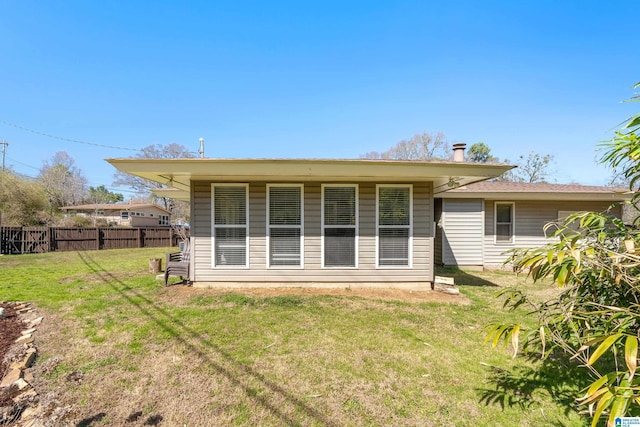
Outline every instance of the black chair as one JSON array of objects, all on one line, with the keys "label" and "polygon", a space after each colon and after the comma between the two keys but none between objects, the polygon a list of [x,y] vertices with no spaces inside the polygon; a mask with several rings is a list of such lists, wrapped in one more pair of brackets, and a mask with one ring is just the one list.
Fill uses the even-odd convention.
[{"label": "black chair", "polygon": [[190,273],[190,241],[186,240],[183,250],[180,252],[167,253],[166,258],[166,264],[164,274],[165,286],[168,285],[169,276],[179,276],[184,281],[183,277],[186,277],[186,284],[189,285],[190,281],[189,277]]}]

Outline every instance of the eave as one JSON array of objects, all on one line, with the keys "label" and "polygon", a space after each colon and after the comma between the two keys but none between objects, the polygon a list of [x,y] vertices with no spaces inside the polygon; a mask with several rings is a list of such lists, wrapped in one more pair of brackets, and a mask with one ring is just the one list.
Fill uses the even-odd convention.
[{"label": "eave", "polygon": [[175,188],[182,193],[169,192],[156,190],[155,194],[183,199],[190,191],[191,181],[247,182],[391,182],[395,183],[416,182],[433,182],[435,193],[443,192],[460,185],[465,185],[497,177],[514,166],[504,165],[434,161],[415,161],[307,159],[162,159],[112,158],[106,160],[122,172],[137,176]]},{"label": "eave", "polygon": [[523,200],[540,201],[609,201],[613,202],[631,200],[631,195],[627,193],[617,192],[612,191],[607,193],[603,192],[573,192],[569,193],[559,192],[470,192],[455,191],[457,192],[449,192],[438,194],[437,198],[450,199],[481,199],[507,201],[519,201]]}]

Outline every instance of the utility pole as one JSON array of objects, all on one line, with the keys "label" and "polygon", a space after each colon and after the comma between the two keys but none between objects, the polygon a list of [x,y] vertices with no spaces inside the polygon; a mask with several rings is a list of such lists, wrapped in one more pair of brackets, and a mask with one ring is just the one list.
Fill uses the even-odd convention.
[{"label": "utility pole", "polygon": [[9,145],[8,142],[7,142],[3,140],[3,141],[0,142],[0,145],[2,145],[2,170],[4,173],[5,169],[5,155],[6,147]]}]

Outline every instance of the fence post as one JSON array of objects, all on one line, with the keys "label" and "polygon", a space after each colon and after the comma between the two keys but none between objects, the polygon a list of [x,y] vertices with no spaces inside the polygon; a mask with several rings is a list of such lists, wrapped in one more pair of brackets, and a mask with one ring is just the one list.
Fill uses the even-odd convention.
[{"label": "fence post", "polygon": [[138,234],[137,238],[138,242],[138,248],[142,248],[143,243],[142,240],[142,228],[138,228]]}]

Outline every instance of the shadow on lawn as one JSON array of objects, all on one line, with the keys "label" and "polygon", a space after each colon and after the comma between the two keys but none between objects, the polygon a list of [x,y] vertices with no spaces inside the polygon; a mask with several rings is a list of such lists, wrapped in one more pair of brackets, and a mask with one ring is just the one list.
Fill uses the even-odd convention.
[{"label": "shadow on lawn", "polygon": [[[145,315],[210,366],[226,377],[230,382],[244,391],[246,395],[282,421],[283,425],[298,425],[300,422],[278,408],[276,403],[281,397],[295,405],[296,410],[317,421],[328,426],[336,425],[318,411],[311,407],[279,385],[268,379],[250,367],[239,362],[210,340],[205,338],[149,299],[133,290],[126,284],[106,270],[85,252],[77,252],[83,262],[106,283],[110,284],[113,289]],[[248,384],[256,380],[272,393],[262,396],[257,393],[254,386]],[[205,347],[213,350],[229,365],[226,366],[208,356]],[[136,301],[141,299],[144,303]]]},{"label": "shadow on lawn", "polygon": [[482,286],[495,287],[499,286],[490,281],[474,275],[470,272],[465,271],[454,268],[448,267],[437,267],[436,270],[436,275],[441,276],[450,277],[454,277],[456,286],[460,285],[475,286]]},{"label": "shadow on lawn", "polygon": [[[550,398],[564,407],[566,415],[576,411],[576,398],[580,390],[590,383],[586,370],[560,356],[556,357],[551,355],[538,366],[519,366],[509,370],[489,365],[490,375],[489,382],[493,384],[494,388],[476,389],[480,397],[480,402],[488,406],[498,405],[502,408],[516,406],[524,410],[534,410],[539,402],[539,397]],[[589,421],[585,418],[584,426],[589,425]],[[564,424],[555,424],[561,426]]]}]

